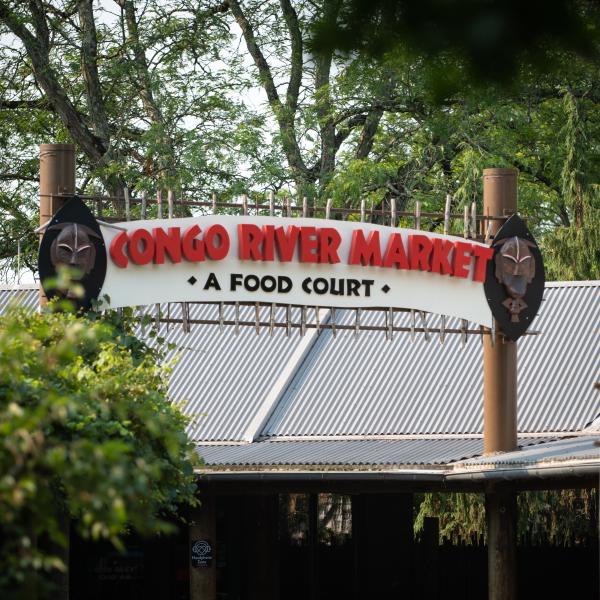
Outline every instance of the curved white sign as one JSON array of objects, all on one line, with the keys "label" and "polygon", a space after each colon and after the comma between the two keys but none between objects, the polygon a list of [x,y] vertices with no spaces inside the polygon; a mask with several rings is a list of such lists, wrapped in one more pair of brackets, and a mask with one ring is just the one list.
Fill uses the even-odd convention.
[{"label": "curved white sign", "polygon": [[259,302],[345,308],[389,307],[414,309],[461,318],[490,327],[492,318],[483,287],[487,264],[493,253],[491,248],[475,241],[421,231],[345,221],[218,215],[116,223],[122,230],[102,226],[108,254],[106,278],[99,297],[108,296],[112,308],[171,302]]}]

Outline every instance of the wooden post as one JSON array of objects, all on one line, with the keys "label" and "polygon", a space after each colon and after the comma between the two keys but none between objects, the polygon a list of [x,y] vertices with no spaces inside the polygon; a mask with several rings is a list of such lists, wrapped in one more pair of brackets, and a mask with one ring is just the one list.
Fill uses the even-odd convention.
[{"label": "wooden post", "polygon": [[[517,427],[516,414],[517,394],[516,389],[517,347],[515,342],[504,340],[498,326],[496,326],[496,338],[492,346],[490,336],[485,336],[484,345],[484,453],[490,453],[515,450],[517,446]],[[508,216],[517,212],[517,171],[513,169],[485,169],[483,177],[484,189],[483,197],[484,213],[493,217]],[[492,238],[502,226],[502,221],[492,220],[491,233]]]},{"label": "wooden post", "polygon": [[[65,195],[75,194],[75,147],[71,144],[40,144],[39,149],[40,171],[40,189],[39,193],[40,215],[40,225],[46,224],[65,203],[68,199]],[[56,598],[62,600],[68,600],[70,591],[68,570],[70,555],[70,544],[69,540],[70,530],[70,523],[69,516],[65,513],[61,513],[59,525],[66,538],[66,546],[49,543],[51,552],[59,556],[67,566],[67,573],[55,572],[51,578],[53,583],[56,587]],[[41,306],[45,306],[48,302],[40,284],[39,301]],[[45,231],[40,232],[40,240]]]},{"label": "wooden post", "polygon": [[[40,189],[39,193],[40,215],[40,226],[51,220],[54,215],[65,203],[68,198],[63,196],[75,193],[75,147],[71,144],[41,144],[39,148],[40,170]],[[44,306],[48,301],[40,285],[40,305]],[[42,230],[40,237],[44,234]]]},{"label": "wooden post", "polygon": [[[484,453],[506,452],[517,449],[517,343],[504,339],[496,323],[494,340],[488,335],[484,336],[483,363],[484,379]],[[514,600],[516,596],[516,539],[517,505],[515,491],[508,486],[497,486],[486,491],[486,517],[488,529],[488,600]],[[509,216],[517,212],[517,171],[513,169],[485,169],[483,175],[483,213],[492,217]],[[492,220],[490,233],[493,237],[503,224],[502,220]]]},{"label": "wooden post", "polygon": [[[215,498],[211,492],[206,492],[200,495],[201,506],[193,510],[192,521],[189,529],[190,577],[190,600],[216,600],[216,521]],[[209,566],[193,566],[192,561],[192,546],[199,541],[207,542],[212,547],[212,559]]]}]

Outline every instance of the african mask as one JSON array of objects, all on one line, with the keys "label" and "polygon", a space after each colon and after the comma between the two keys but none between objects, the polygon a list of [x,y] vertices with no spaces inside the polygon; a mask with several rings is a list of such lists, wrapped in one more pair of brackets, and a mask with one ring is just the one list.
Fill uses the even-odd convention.
[{"label": "african mask", "polygon": [[51,244],[50,251],[50,258],[53,265],[56,269],[60,265],[68,266],[80,270],[84,275],[90,273],[94,266],[96,257],[96,249],[92,238],[100,239],[99,235],[87,226],[76,223],[63,223],[50,226],[48,230],[60,230],[60,232]]},{"label": "african mask", "polygon": [[495,256],[495,275],[497,279],[504,287],[509,297],[502,303],[510,312],[512,322],[519,322],[519,313],[528,305],[522,300],[526,293],[528,284],[535,278],[535,258],[531,252],[530,248],[536,248],[535,244],[525,239],[516,236],[499,240],[493,245],[501,247]]}]

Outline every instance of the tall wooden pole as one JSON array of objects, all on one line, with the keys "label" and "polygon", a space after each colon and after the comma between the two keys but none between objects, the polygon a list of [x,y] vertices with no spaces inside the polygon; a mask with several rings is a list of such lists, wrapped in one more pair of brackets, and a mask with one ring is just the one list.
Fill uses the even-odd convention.
[{"label": "tall wooden pole", "polygon": [[[494,344],[489,336],[484,336],[484,454],[510,451],[517,449],[517,349],[516,342],[505,340],[496,323]],[[508,486],[502,485],[486,490],[486,517],[488,532],[488,600],[515,600],[517,591],[516,566],[516,539],[517,505],[515,491]],[[517,212],[517,171],[513,169],[485,169],[483,175],[483,214],[492,217],[509,216]],[[500,220],[491,220],[491,236],[495,235],[504,222]]]},{"label": "tall wooden pole", "polygon": [[[39,193],[40,211],[40,225],[43,225],[50,220],[68,199],[63,195],[75,193],[75,147],[71,144],[41,144],[39,148],[40,170],[40,189]],[[40,305],[45,305],[47,300],[40,286]]]},{"label": "tall wooden pole", "polygon": [[[40,213],[40,225],[47,223],[67,200],[63,195],[75,193],[75,147],[71,144],[41,144],[39,148],[40,172],[40,189],[39,193]],[[66,545],[51,544],[51,551],[60,557],[67,566],[67,572],[55,572],[52,578],[53,582],[56,586],[56,600],[68,600],[70,593],[69,578],[70,540],[70,518],[66,512],[61,512],[59,525],[66,539]],[[47,299],[40,285],[39,301],[41,307],[47,303]],[[44,234],[42,230],[40,237]]]}]

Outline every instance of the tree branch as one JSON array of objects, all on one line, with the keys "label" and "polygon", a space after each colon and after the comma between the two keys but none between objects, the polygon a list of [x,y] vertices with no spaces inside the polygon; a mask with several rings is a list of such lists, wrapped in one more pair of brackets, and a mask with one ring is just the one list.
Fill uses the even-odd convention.
[{"label": "tree branch", "polygon": [[33,35],[23,23],[21,18],[10,8],[5,0],[0,0],[0,19],[24,45],[30,60],[36,80],[56,113],[75,141],[90,160],[97,163],[101,160],[106,150],[102,141],[88,129],[63,88],[59,83],[55,73],[51,67],[49,57],[49,50],[46,37],[47,27],[44,15],[38,3],[34,1],[30,2],[31,13],[35,30],[41,38]]},{"label": "tree branch", "polygon": [[[290,168],[298,181],[303,181],[312,176],[311,171],[306,166],[301,154],[296,135],[294,120],[294,112],[290,110],[288,106],[283,106],[274,82],[272,72],[256,39],[255,33],[238,0],[229,0],[229,6],[236,21],[241,29],[247,48],[257,67],[261,83],[267,94],[268,101],[278,123],[283,148]],[[297,73],[295,75],[296,79],[288,85],[288,89],[291,93],[292,98],[296,85],[299,86]],[[303,63],[300,59],[300,69]]]},{"label": "tree branch", "polygon": [[110,142],[110,131],[103,98],[98,70],[97,41],[97,33],[95,25],[93,10],[93,0],[79,0],[78,9],[82,35],[81,48],[81,57],[82,71],[86,86],[86,98],[90,117],[96,132],[107,148]]},{"label": "tree branch", "polygon": [[294,116],[297,109],[299,93],[302,79],[303,69],[303,43],[297,15],[289,0],[280,0],[280,3],[290,36],[291,44],[291,70],[286,97],[286,107]]}]

